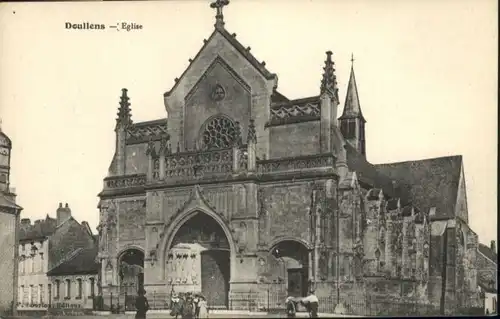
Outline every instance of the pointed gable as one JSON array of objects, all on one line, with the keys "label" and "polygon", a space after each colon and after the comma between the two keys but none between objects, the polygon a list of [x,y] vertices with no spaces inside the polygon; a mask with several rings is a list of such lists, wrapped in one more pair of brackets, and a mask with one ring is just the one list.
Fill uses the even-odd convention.
[{"label": "pointed gable", "polygon": [[366,121],[363,116],[360,105],[358,92],[353,65],[351,69],[349,81],[348,85],[343,113],[339,119],[360,118],[363,122],[367,122]]},{"label": "pointed gable", "polygon": [[[271,97],[277,87],[278,77],[265,68],[265,63],[258,60],[250,52],[250,47],[245,48],[240,42],[236,40],[236,35],[225,30],[220,7],[227,3],[222,0],[213,4],[218,12],[215,28],[209,39],[204,41],[203,46],[180,77],[175,79],[175,84],[169,91],[164,94],[164,104],[167,111],[171,145],[179,145],[180,152],[197,149],[203,146],[204,142],[201,136],[205,127],[210,120],[226,117],[225,123],[249,123],[250,117],[254,118],[258,137],[257,152],[267,154],[269,133],[264,126],[269,118],[271,102]],[[242,125],[242,137],[245,138],[247,126]],[[285,99],[282,95],[274,94],[274,98]]]},{"label": "pointed gable", "polygon": [[461,218],[464,222],[468,223],[469,219],[468,214],[467,200],[466,187],[464,174],[463,163],[462,166],[460,170],[460,175],[458,184],[457,197],[455,208],[455,213],[457,217]]},{"label": "pointed gable", "polygon": [[[274,73],[271,73],[265,66],[265,62],[260,62],[254,55],[250,53],[250,47],[245,48],[236,38],[236,34],[230,34],[222,25],[216,25],[214,30],[208,40],[204,40],[204,44],[193,60],[190,60],[190,64],[176,81],[173,87],[168,91],[164,93],[165,98],[172,95],[173,91],[179,86],[189,72],[204,53],[212,50],[208,50],[218,39],[223,38],[234,49],[267,80],[276,80],[278,76]],[[211,63],[208,63],[207,66],[208,68]],[[214,59],[218,57],[215,55]]]}]

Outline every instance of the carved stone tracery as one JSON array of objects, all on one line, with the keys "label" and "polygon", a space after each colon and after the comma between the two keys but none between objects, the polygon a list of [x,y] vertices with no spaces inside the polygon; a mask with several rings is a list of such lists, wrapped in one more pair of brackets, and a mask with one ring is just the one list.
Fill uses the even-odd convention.
[{"label": "carved stone tracery", "polygon": [[313,117],[320,117],[320,108],[318,103],[298,103],[296,104],[286,104],[274,106],[270,109],[271,120],[278,121],[286,119],[294,118]]},{"label": "carved stone tracery", "polygon": [[316,156],[298,157],[281,160],[270,160],[262,161],[258,162],[258,171],[262,173],[266,173],[299,170],[313,168],[332,167],[334,164],[334,158],[328,154],[324,156]]},{"label": "carved stone tracery", "polygon": [[230,148],[237,139],[237,129],[235,123],[225,116],[219,116],[209,120],[205,125],[202,135],[203,148],[209,150],[213,149]]}]

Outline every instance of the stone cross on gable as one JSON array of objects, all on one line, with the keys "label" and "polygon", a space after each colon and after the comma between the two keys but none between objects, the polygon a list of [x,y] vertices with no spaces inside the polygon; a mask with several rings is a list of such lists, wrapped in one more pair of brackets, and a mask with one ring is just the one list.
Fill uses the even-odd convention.
[{"label": "stone cross on gable", "polygon": [[211,8],[216,8],[217,12],[216,17],[216,23],[220,23],[223,24],[223,7],[228,5],[229,4],[229,0],[217,0],[213,2],[210,5]]}]

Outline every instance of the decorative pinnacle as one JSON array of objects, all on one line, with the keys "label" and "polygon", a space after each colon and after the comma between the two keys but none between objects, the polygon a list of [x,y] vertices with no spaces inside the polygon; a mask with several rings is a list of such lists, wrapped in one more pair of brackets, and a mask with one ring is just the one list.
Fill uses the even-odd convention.
[{"label": "decorative pinnacle", "polygon": [[127,126],[131,124],[132,124],[131,115],[131,111],[130,107],[129,98],[127,94],[128,90],[125,88],[122,89],[122,94],[120,98],[120,106],[117,114],[118,116],[117,121],[117,125],[122,125]]},{"label": "decorative pinnacle", "polygon": [[253,119],[250,119],[247,136],[247,144],[256,143],[257,141],[255,124]]},{"label": "decorative pinnacle", "polygon": [[217,10],[216,19],[216,26],[220,25],[221,26],[225,25],[224,24],[223,17],[223,7],[228,5],[231,2],[228,0],[217,0],[213,2],[210,5],[211,8],[215,8]]},{"label": "decorative pinnacle", "polygon": [[353,53],[351,53],[351,66],[352,68],[355,60],[353,56]]},{"label": "decorative pinnacle", "polygon": [[323,76],[321,83],[321,94],[328,92],[337,96],[338,92],[337,83],[335,74],[334,63],[332,60],[332,54],[331,50],[326,52],[327,58],[325,64]]}]

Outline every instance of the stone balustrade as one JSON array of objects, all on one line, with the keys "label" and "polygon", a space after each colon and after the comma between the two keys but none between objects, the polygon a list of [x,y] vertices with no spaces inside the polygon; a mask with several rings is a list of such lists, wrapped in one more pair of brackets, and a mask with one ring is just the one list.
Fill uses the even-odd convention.
[{"label": "stone balustrade", "polygon": [[272,173],[293,172],[313,169],[324,168],[333,168],[335,163],[335,157],[331,154],[320,154],[318,155],[311,155],[277,159],[263,160],[257,161],[258,172],[264,174]]},{"label": "stone balustrade", "polygon": [[198,179],[206,177],[221,176],[233,174],[233,148],[228,148],[226,149],[222,149],[206,151],[194,151],[184,152],[166,155],[164,159],[164,177],[160,172],[159,176],[153,176],[153,180],[165,180],[169,181],[182,180]]},{"label": "stone balustrade", "polygon": [[147,179],[146,174],[133,174],[135,175],[130,175],[110,177],[104,179],[104,188],[107,189],[130,188],[133,187],[141,187],[145,185]]},{"label": "stone balustrade", "polygon": [[[127,189],[142,188],[149,183],[175,183],[187,181],[208,180],[224,180],[244,176],[250,173],[249,164],[251,154],[248,150],[246,144],[238,147],[204,151],[191,151],[175,153],[171,153],[161,156],[150,157],[148,173],[109,177],[104,179],[104,192],[126,191]],[[251,173],[258,176],[320,170],[334,168],[335,158],[332,154],[319,154],[286,158],[252,161],[257,168]]]},{"label": "stone balustrade", "polygon": [[[157,157],[150,160],[153,167],[150,179],[153,183],[162,181],[170,182],[209,179],[230,177],[236,174],[241,174],[248,173],[249,169],[249,154],[246,146],[241,146],[237,148],[229,148],[205,151],[192,151],[167,154],[163,158]],[[303,171],[327,168],[333,168],[336,160],[332,154],[320,154],[318,155],[312,155],[286,158],[265,160],[257,160],[257,174],[261,175],[278,173]],[[164,170],[160,170],[163,164]]]}]

